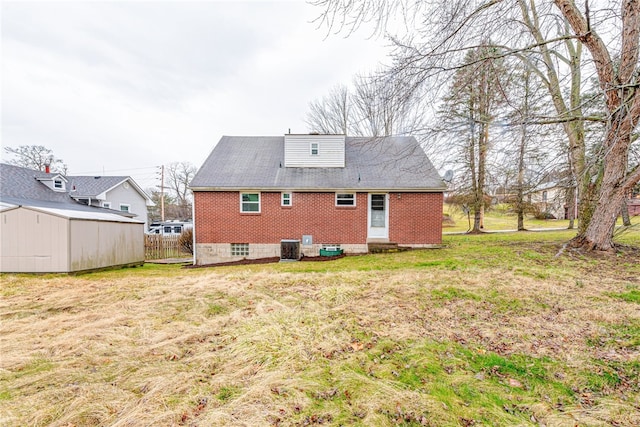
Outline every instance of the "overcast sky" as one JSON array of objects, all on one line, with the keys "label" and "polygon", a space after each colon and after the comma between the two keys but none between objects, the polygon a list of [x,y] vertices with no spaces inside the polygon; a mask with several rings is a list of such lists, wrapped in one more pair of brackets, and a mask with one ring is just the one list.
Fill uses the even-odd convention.
[{"label": "overcast sky", "polygon": [[281,135],[287,132],[300,133],[307,131],[304,121],[309,102],[323,96],[335,85],[350,82],[354,74],[370,72],[386,60],[386,41],[370,37],[363,31],[346,38],[342,35],[329,35],[311,22],[321,11],[301,1],[268,2],[206,1],[15,2],[2,0],[0,4],[2,45],[1,110],[2,146],[45,145],[68,165],[70,174],[132,175],[144,188],[159,184],[155,179],[157,166],[175,161],[188,161],[199,167],[222,135]]}]

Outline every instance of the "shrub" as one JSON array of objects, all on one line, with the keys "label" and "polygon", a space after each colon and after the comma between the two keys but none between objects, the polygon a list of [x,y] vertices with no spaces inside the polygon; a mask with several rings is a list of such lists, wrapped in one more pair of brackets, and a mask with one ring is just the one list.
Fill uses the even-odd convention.
[{"label": "shrub", "polygon": [[180,234],[178,242],[180,250],[189,254],[193,254],[193,229],[186,229]]}]

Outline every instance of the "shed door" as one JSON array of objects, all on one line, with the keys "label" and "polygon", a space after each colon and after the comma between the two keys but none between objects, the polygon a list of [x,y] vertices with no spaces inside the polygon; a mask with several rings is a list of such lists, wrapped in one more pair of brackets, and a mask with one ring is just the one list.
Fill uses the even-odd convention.
[{"label": "shed door", "polygon": [[388,238],[388,194],[369,194],[368,225],[368,238],[374,238],[384,239]]}]

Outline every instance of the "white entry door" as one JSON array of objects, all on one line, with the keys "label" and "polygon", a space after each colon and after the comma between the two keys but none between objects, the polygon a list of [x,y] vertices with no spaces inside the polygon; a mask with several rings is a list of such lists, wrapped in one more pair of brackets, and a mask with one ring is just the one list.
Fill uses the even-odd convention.
[{"label": "white entry door", "polygon": [[369,193],[368,202],[369,207],[368,212],[368,238],[388,239],[388,221],[389,217],[388,210],[388,194],[381,194]]}]

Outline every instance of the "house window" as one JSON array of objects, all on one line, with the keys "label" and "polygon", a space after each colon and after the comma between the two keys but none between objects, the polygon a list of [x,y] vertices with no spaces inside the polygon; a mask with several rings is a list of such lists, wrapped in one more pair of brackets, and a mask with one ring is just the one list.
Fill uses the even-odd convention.
[{"label": "house window", "polygon": [[354,206],[356,205],[355,198],[355,193],[336,193],[336,206]]},{"label": "house window", "polygon": [[241,212],[246,213],[260,213],[260,193],[241,193]]},{"label": "house window", "polygon": [[542,198],[543,202],[547,202],[548,195],[547,191],[543,191],[542,196]]},{"label": "house window", "polygon": [[130,205],[128,204],[120,204],[119,207],[120,207],[120,211],[125,212],[130,212]]},{"label": "house window", "polygon": [[163,232],[167,234],[170,234],[172,231],[172,227],[170,226],[164,226],[163,228]]},{"label": "house window", "polygon": [[173,232],[177,234],[181,234],[182,232],[182,226],[174,226],[173,231]]},{"label": "house window", "polygon": [[319,155],[319,143],[315,142],[312,142],[310,145],[310,153],[312,156],[316,156]]},{"label": "house window", "polygon": [[104,208],[110,209],[111,207],[111,203],[109,202],[103,202],[102,205],[103,209]]},{"label": "house window", "polygon": [[292,194],[290,193],[281,193],[281,206],[287,206],[287,207],[292,205]]},{"label": "house window", "polygon": [[248,256],[249,254],[249,244],[247,243],[232,243],[231,246],[231,255],[234,256]]},{"label": "house window", "polygon": [[54,182],[54,188],[57,189],[63,189],[63,181],[60,179],[55,179]]}]

